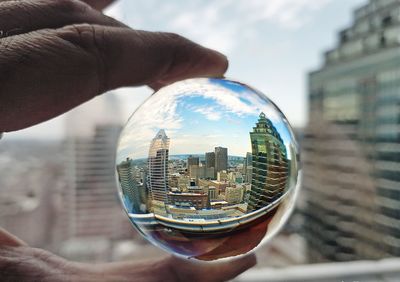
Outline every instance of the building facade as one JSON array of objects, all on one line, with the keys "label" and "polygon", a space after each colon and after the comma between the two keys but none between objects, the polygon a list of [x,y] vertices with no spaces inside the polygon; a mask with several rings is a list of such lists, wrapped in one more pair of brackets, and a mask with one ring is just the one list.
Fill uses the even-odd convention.
[{"label": "building facade", "polygon": [[190,166],[194,165],[199,166],[199,157],[191,156],[189,156],[187,160],[187,168],[189,171],[190,167]]},{"label": "building facade", "polygon": [[212,168],[210,167],[214,168],[215,166],[215,152],[206,152],[205,157],[205,163],[207,168]]},{"label": "building facade", "polygon": [[[69,136],[65,142],[66,150],[65,166],[66,170],[66,182],[67,186],[64,190],[62,195],[63,203],[65,207],[59,216],[61,225],[65,224],[66,230],[60,229],[61,236],[67,239],[72,238],[99,236],[110,238],[122,236],[118,231],[121,225],[126,222],[121,211],[121,206],[117,197],[115,187],[115,149],[121,126],[117,124],[103,124],[95,126],[93,136],[81,137],[73,136]],[[104,223],[109,221],[109,225]]]},{"label": "building facade", "polygon": [[274,126],[272,125],[271,121],[267,119],[264,113],[261,113],[257,122],[250,135],[252,147],[252,182],[249,200],[249,211],[257,210],[266,206],[276,200],[284,193],[288,180],[288,162],[286,148],[281,137]]},{"label": "building facade", "polygon": [[204,193],[169,193],[170,200],[173,205],[180,208],[189,208],[193,207],[197,210],[199,210],[203,209],[207,207],[208,199],[208,195]]},{"label": "building facade", "polygon": [[212,167],[208,168],[205,166],[191,165],[189,171],[189,175],[191,178],[195,178],[197,183],[199,178],[206,179],[213,179],[214,177],[214,168]]},{"label": "building facade", "polygon": [[308,243],[310,261],[341,261],[361,259],[377,259],[385,256],[400,256],[400,84],[400,1],[392,0],[382,1],[372,0],[355,11],[353,24],[339,33],[339,45],[325,54],[325,62],[320,69],[309,74],[309,123],[306,130],[303,149],[304,195],[306,200],[304,233]]},{"label": "building facade", "polygon": [[251,152],[247,152],[246,154],[246,158],[245,158],[243,171],[244,175],[244,182],[249,183],[251,183],[252,169],[252,157]]},{"label": "building facade", "polygon": [[243,198],[244,192],[242,187],[227,187],[225,193],[225,201],[229,203],[230,204],[237,204],[241,202],[242,202]]},{"label": "building facade", "polygon": [[162,128],[153,139],[149,148],[148,165],[147,186],[150,194],[151,200],[156,201],[167,202],[167,194],[169,190],[168,181],[168,170],[169,148],[170,140]]},{"label": "building facade", "polygon": [[134,165],[131,159],[127,158],[126,160],[117,165],[118,178],[122,192],[122,195],[125,206],[129,212],[134,213],[140,213],[147,212],[146,205],[147,201],[146,188],[146,173],[134,167]]},{"label": "building facade", "polygon": [[227,170],[228,166],[228,150],[227,148],[219,147],[215,147],[215,174],[216,174],[221,171],[226,170]]}]

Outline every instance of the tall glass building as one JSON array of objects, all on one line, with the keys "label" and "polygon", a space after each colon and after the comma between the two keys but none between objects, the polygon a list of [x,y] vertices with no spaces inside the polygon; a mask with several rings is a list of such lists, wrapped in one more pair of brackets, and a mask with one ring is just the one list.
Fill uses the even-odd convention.
[{"label": "tall glass building", "polygon": [[165,203],[167,202],[168,184],[168,168],[169,146],[170,140],[162,128],[153,139],[150,146],[149,150],[148,163],[148,182],[147,186],[150,192],[151,200],[160,201]]},{"label": "tall glass building", "polygon": [[215,174],[216,174],[221,171],[226,170],[227,170],[228,166],[228,150],[227,148],[219,147],[215,147]]},{"label": "tall glass building", "polygon": [[271,122],[266,117],[264,113],[261,113],[258,121],[250,134],[252,149],[252,153],[251,157],[252,161],[252,178],[248,210],[250,211],[257,210],[266,206],[280,197],[283,193],[286,186],[288,171],[288,162],[286,149],[281,137]]},{"label": "tall glass building", "polygon": [[337,261],[361,259],[374,259],[383,257],[400,255],[400,0],[372,0],[355,11],[353,24],[339,33],[339,43],[335,48],[325,53],[325,62],[320,69],[309,74],[309,124],[306,130],[303,150],[304,192],[306,200],[305,217],[305,234],[309,248],[310,261]]},{"label": "tall glass building", "polygon": [[134,167],[132,160],[128,158],[124,161],[123,161],[117,165],[118,177],[122,192],[122,199],[128,211],[132,213],[141,213],[146,212],[145,206],[146,200],[144,193],[146,189],[144,181],[142,181],[142,175],[145,175],[145,172],[139,171],[139,169]]}]

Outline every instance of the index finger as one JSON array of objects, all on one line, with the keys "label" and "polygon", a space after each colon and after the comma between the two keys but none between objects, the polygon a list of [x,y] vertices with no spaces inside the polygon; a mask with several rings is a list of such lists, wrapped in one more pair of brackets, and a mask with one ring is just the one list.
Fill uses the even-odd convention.
[{"label": "index finger", "polygon": [[123,86],[160,85],[191,77],[202,76],[222,76],[227,69],[228,63],[225,56],[215,51],[203,47],[176,34],[139,31],[128,28],[82,24],[68,26],[58,29],[48,29],[0,39],[0,73],[6,74],[0,77],[1,90],[0,95],[0,132],[18,130],[52,118],[63,113],[103,92]]},{"label": "index finger", "polygon": [[80,0],[86,3],[92,7],[98,10],[102,10],[112,3],[116,1],[113,0]]}]

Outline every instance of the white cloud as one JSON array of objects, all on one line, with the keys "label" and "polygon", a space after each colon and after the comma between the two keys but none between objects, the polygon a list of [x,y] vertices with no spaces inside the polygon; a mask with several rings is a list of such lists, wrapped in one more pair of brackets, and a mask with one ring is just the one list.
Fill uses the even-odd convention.
[{"label": "white cloud", "polygon": [[216,109],[212,107],[207,107],[209,108],[203,107],[201,107],[194,110],[194,111],[202,114],[209,120],[214,120],[212,121],[220,120],[221,118],[221,113]]},{"label": "white cloud", "polygon": [[[134,114],[129,121],[124,131],[123,136],[120,141],[119,152],[122,152],[132,158],[138,158],[145,157],[148,151],[150,142],[160,128],[166,129],[167,134],[171,139],[171,153],[178,154],[196,152],[203,150],[208,150],[214,146],[218,145],[230,147],[234,154],[244,154],[248,148],[247,140],[242,142],[237,138],[211,133],[205,135],[197,134],[195,128],[187,135],[182,135],[181,129],[186,121],[177,112],[177,107],[181,100],[184,96],[201,97],[209,101],[211,105],[206,108],[201,104],[199,108],[195,104],[187,105],[187,101],[184,102],[188,110],[193,110],[204,115],[205,118],[214,121],[219,119],[226,114],[233,114],[239,117],[248,115],[256,116],[262,111],[273,121],[280,121],[281,117],[272,104],[268,103],[260,96],[255,95],[246,89],[243,93],[238,93],[216,83],[207,83],[207,79],[197,79],[195,80],[188,80],[165,87],[155,94],[152,99],[147,100]],[[230,125],[230,120],[227,120],[227,126],[238,126],[234,124]],[[125,159],[126,155],[122,155],[118,159]]]},{"label": "white cloud", "polygon": [[[129,24],[138,27],[138,19],[142,18],[144,12],[148,21],[163,22],[163,28],[161,29],[180,33],[209,47],[214,48],[225,53],[229,53],[239,46],[241,41],[245,40],[261,27],[266,25],[287,30],[295,30],[300,28],[306,24],[315,12],[326,6],[331,0],[320,0],[316,1],[304,0],[258,0],[240,1],[230,0],[208,1],[196,0],[198,1],[163,1],[151,0],[142,5],[140,12],[131,11],[132,13],[127,19]],[[152,15],[147,15],[149,11]]]},{"label": "white cloud", "polygon": [[302,27],[306,23],[309,18],[311,13],[316,11],[322,8],[333,0],[321,0],[317,1],[303,0],[271,0],[267,1],[261,0],[251,0],[253,1],[239,2],[240,9],[252,15],[249,19],[250,22],[258,22],[263,21],[280,27],[286,29],[297,29]]}]

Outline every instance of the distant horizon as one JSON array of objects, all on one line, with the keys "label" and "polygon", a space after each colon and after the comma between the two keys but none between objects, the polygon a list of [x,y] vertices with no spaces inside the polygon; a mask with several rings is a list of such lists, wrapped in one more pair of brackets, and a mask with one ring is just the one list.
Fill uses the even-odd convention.
[{"label": "distant horizon", "polygon": [[[169,157],[184,156],[188,156],[186,157],[193,156],[195,157],[200,156],[205,156],[205,153],[190,153],[186,154],[178,154],[168,155]],[[148,157],[137,158],[133,159],[133,158],[128,157],[123,160],[118,163],[120,163],[124,161],[126,161],[127,158],[131,159],[132,161],[148,159]],[[229,155],[228,153],[227,157],[230,158],[246,158],[246,156],[233,155]],[[251,153],[250,151],[249,153]]]},{"label": "distant horizon", "polygon": [[244,155],[252,150],[251,135],[263,114],[281,140],[287,151],[291,151],[291,146],[296,146],[294,135],[286,118],[265,95],[255,91],[243,84],[225,79],[205,78],[189,79],[168,86],[161,89],[142,105],[129,120],[122,132],[118,147],[117,158],[119,162],[127,156],[134,158],[147,157],[151,139],[152,141],[161,129],[169,139],[169,151],[171,155],[185,154],[189,152],[208,152],[219,146],[227,148],[232,155]]}]

